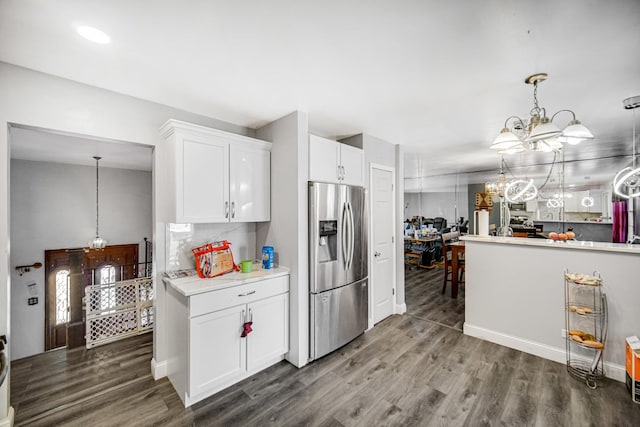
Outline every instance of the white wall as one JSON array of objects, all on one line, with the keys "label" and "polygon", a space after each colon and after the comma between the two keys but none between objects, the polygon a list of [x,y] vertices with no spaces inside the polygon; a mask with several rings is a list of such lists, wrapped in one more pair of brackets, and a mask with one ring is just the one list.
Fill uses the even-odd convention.
[{"label": "white wall", "polygon": [[[0,176],[4,177],[5,185],[0,185],[0,273],[0,334],[7,334],[9,340],[8,351],[11,355],[13,337],[10,320],[9,231],[9,157],[8,126],[12,123],[154,146],[161,141],[158,130],[165,121],[172,118],[254,137],[254,132],[239,126],[131,97],[0,62],[0,92],[2,99],[0,103]],[[162,251],[154,251],[156,296],[156,327],[154,331],[154,361],[161,363],[166,359],[166,338],[157,332],[164,330],[165,314],[164,288],[158,278],[164,268],[164,255]],[[154,159],[153,185],[154,189],[154,219],[153,240],[156,247],[164,247],[165,224],[156,220],[158,205],[163,193],[157,177],[161,174]],[[11,378],[0,389],[0,421],[7,417],[9,405],[8,385]]]},{"label": "white wall", "polygon": [[257,137],[272,142],[271,169],[271,223],[258,223],[256,230],[256,240],[257,248],[267,245],[274,246],[276,263],[290,268],[290,350],[286,357],[288,361],[299,367],[307,365],[309,354],[309,296],[308,273],[308,155],[308,115],[302,112],[294,112],[258,130]]},{"label": "white wall", "polygon": [[[33,270],[21,276],[15,271],[15,266],[44,262],[44,250],[85,247],[95,234],[95,167],[17,160],[11,160],[11,255],[10,259],[11,275],[11,288],[12,360],[44,352],[45,279],[44,268]],[[140,244],[139,262],[144,261],[144,237],[152,238],[152,172],[104,168],[100,167],[100,235],[111,244]],[[28,283],[36,283],[39,301],[38,305],[28,306],[27,299],[30,295],[27,288]]]},{"label": "white wall", "polygon": [[[396,225],[395,229],[396,237],[396,261],[395,265],[396,269],[396,306],[399,307],[400,312],[404,312],[405,308],[404,291],[404,263],[403,258],[404,244],[402,228],[404,197],[404,191],[399,185],[404,182],[404,178],[401,174],[398,163],[404,161],[403,157],[397,157],[396,150],[397,146],[373,136],[364,134],[362,137],[363,146],[365,157],[365,186],[369,191],[370,179],[370,168],[371,164],[383,165],[394,168],[395,180],[394,186],[396,199],[395,201],[396,205]],[[371,235],[368,242],[372,241]]]},{"label": "white wall", "polygon": [[256,254],[256,225],[252,223],[232,223],[228,224],[167,224],[167,233],[165,249],[166,271],[185,270],[195,270],[195,259],[191,249],[207,243],[226,240],[231,244],[231,250],[236,264],[243,260],[249,259],[253,260],[257,259]]},{"label": "white wall", "polygon": [[[411,193],[405,193],[405,199],[404,220],[413,216],[420,215],[426,218],[443,217],[447,219],[448,226],[452,226],[458,217],[462,216],[469,220],[468,198],[466,188],[459,190],[457,194],[453,192],[433,192]],[[457,206],[457,217],[456,214],[456,204]]]}]

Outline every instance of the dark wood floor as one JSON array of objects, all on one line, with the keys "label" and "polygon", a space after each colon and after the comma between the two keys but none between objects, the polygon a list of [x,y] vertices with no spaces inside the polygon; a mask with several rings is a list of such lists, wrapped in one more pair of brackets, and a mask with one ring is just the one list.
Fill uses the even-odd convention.
[{"label": "dark wood floor", "polygon": [[450,281],[447,285],[445,294],[442,294],[443,276],[444,272],[442,267],[438,266],[429,270],[415,267],[405,269],[405,299],[408,314],[420,319],[432,321],[461,330],[464,322],[464,311],[465,289],[464,284],[459,285],[459,291],[456,299],[451,298],[451,286]]},{"label": "dark wood floor", "polygon": [[[454,329],[461,321],[453,316],[461,302],[437,312],[448,300],[429,310],[424,307],[440,297],[439,271],[408,271],[407,292],[408,315],[390,317],[345,347],[301,369],[282,362],[185,410],[167,379],[154,381],[148,372],[153,347],[150,334],[90,350],[56,351],[13,362],[11,379],[11,401],[16,411],[16,425],[139,426],[149,425],[246,426],[282,425],[289,426],[328,426],[429,425],[584,426],[640,426],[640,406],[632,403],[624,385],[613,381],[604,381],[597,390],[590,390],[581,382],[570,377],[563,365],[466,336]],[[425,289],[434,289],[430,298]]]}]

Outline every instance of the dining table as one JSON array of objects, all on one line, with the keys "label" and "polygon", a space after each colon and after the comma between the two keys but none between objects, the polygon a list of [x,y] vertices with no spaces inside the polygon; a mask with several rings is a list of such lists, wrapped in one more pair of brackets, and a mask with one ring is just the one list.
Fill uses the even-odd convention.
[{"label": "dining table", "polygon": [[458,241],[447,244],[451,249],[451,265],[452,269],[451,272],[452,294],[452,298],[457,298],[459,281],[459,277],[458,273],[459,269],[459,263],[461,259],[464,259],[465,247],[465,241]]}]

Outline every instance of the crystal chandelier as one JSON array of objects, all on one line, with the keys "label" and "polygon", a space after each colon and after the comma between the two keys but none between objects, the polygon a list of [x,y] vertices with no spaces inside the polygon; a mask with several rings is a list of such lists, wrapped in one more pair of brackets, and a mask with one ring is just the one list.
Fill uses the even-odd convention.
[{"label": "crystal chandelier", "polygon": [[90,249],[94,249],[98,250],[103,249],[107,245],[107,241],[99,236],[99,169],[98,164],[101,157],[95,156],[93,157],[96,161],[96,233],[95,237],[89,244]]},{"label": "crystal chandelier", "polygon": [[[497,150],[502,154],[513,154],[527,150],[548,152],[561,150],[564,143],[575,145],[586,139],[594,139],[592,133],[576,119],[575,113],[571,110],[564,109],[557,112],[549,119],[546,114],[546,109],[539,106],[537,96],[538,84],[547,78],[547,73],[539,73],[526,77],[525,83],[534,85],[533,98],[535,106],[531,109],[529,119],[523,119],[517,116],[510,116],[505,121],[504,127],[489,148]],[[562,131],[553,121],[556,116],[564,111],[572,114],[572,119]]]},{"label": "crystal chandelier", "polygon": [[640,95],[623,100],[624,109],[633,109],[632,153],[632,167],[625,167],[616,174],[613,181],[613,185],[614,193],[622,198],[629,199],[640,196],[640,168],[636,168],[636,159],[635,142],[636,138],[635,123],[635,109],[640,107]]},{"label": "crystal chandelier", "polygon": [[499,175],[496,181],[490,182],[485,183],[485,193],[489,194],[492,197],[503,197],[506,189],[509,183],[506,178],[504,171],[504,158],[501,157],[501,162]]}]

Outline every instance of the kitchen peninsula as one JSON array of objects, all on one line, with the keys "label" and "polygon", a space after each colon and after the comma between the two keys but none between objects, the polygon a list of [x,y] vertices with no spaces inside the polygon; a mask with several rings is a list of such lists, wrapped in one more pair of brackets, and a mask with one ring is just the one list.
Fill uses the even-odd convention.
[{"label": "kitchen peninsula", "polygon": [[602,278],[608,302],[608,336],[604,353],[606,376],[624,382],[625,338],[640,333],[640,311],[637,306],[640,299],[640,287],[637,282],[640,275],[640,247],[632,245],[582,241],[554,242],[550,240],[494,237],[465,236],[466,250],[465,334],[480,338],[562,363],[566,363],[564,330],[565,326],[564,287],[564,271],[589,274],[597,271]]}]

